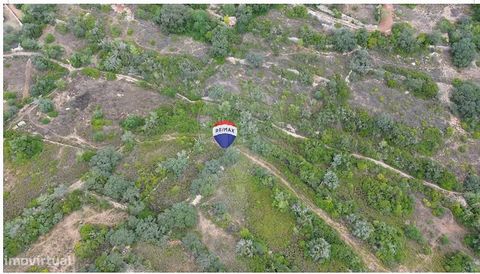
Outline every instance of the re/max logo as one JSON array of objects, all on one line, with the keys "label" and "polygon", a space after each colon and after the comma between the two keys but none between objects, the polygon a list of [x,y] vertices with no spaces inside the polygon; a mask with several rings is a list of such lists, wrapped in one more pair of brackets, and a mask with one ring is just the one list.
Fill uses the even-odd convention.
[{"label": "re/max logo", "polygon": [[215,129],[215,133],[235,133],[235,129],[229,127],[225,127],[223,128],[217,128]]}]

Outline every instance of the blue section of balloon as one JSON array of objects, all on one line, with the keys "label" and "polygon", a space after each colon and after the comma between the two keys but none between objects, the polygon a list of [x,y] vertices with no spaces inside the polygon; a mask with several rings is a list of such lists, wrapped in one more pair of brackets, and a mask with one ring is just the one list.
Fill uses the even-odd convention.
[{"label": "blue section of balloon", "polygon": [[229,147],[233,142],[235,140],[236,136],[229,134],[220,134],[215,136],[214,137],[214,138],[219,145],[220,147],[225,148]]}]

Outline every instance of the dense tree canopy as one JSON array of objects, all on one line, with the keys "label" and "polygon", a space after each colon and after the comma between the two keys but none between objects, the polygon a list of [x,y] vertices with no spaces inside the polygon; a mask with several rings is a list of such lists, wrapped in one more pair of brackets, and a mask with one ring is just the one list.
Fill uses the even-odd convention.
[{"label": "dense tree canopy", "polygon": [[184,5],[163,5],[159,12],[154,20],[159,24],[162,29],[168,33],[182,33],[186,32],[188,24],[189,19],[192,11],[188,6]]},{"label": "dense tree canopy", "polygon": [[474,83],[469,81],[465,81],[455,80],[453,83],[454,89],[450,99],[454,103],[454,107],[460,116],[466,123],[471,129],[480,128],[480,86]]},{"label": "dense tree canopy", "polygon": [[345,52],[353,50],[356,46],[356,41],[354,33],[353,33],[349,30],[345,28],[342,28],[334,30],[333,37],[332,36],[333,47],[336,51]]}]

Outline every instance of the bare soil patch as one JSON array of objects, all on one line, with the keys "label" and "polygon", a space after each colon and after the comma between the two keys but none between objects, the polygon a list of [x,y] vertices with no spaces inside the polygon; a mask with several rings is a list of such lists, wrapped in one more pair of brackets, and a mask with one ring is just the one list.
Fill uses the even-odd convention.
[{"label": "bare soil patch", "polygon": [[427,33],[432,32],[435,28],[438,21],[443,17],[444,17],[451,21],[455,21],[457,20],[466,13],[467,5],[454,5],[424,4],[422,5],[416,5],[412,8],[407,7],[403,5],[395,5],[396,15],[400,21],[405,21],[409,23],[416,29],[418,33],[423,32]]},{"label": "bare soil patch", "polygon": [[[83,209],[75,212],[66,217],[59,223],[47,234],[43,236],[24,253],[17,257],[33,258],[37,257],[44,258],[71,258],[72,265],[68,265],[48,266],[49,271],[54,272],[73,272],[78,271],[74,251],[74,246],[80,239],[79,227],[83,224],[87,223],[94,224],[100,224],[112,226],[118,223],[127,217],[127,213],[112,209],[100,212],[89,207],[84,207]],[[5,270],[9,272],[23,272],[27,271],[29,267],[21,266],[7,266]]]},{"label": "bare soil patch", "polygon": [[120,140],[121,129],[119,125],[120,121],[125,118],[130,114],[141,115],[145,115],[162,104],[170,102],[171,99],[161,95],[157,91],[143,89],[132,83],[120,80],[113,81],[109,81],[101,79],[96,80],[83,76],[79,76],[70,83],[65,92],[59,93],[53,98],[58,112],[58,117],[54,118],[49,124],[43,125],[37,122],[41,114],[36,109],[30,113],[27,123],[27,128],[31,131],[36,131],[40,133],[44,136],[51,136],[59,138],[66,138],[76,142],[84,143],[85,145],[96,146],[93,140],[93,133],[91,123],[93,114],[97,108],[101,109],[105,119],[110,121],[103,128],[105,133],[114,137],[99,143],[100,145],[110,143],[119,144]]},{"label": "bare soil patch", "polygon": [[352,93],[352,97],[349,102],[351,105],[360,107],[373,115],[386,114],[397,120],[413,127],[421,127],[425,123],[430,126],[434,126],[444,130],[448,125],[448,120],[450,116],[448,109],[439,105],[435,100],[424,100],[414,97],[413,94],[407,94],[403,91],[389,88],[380,80],[372,79],[366,79],[354,82],[350,86]]},{"label": "bare soil patch", "polygon": [[237,261],[235,260],[236,256],[235,248],[236,244],[234,237],[227,233],[221,228],[214,224],[212,221],[205,217],[201,211],[199,211],[199,216],[198,229],[202,235],[202,241],[212,253],[218,255],[220,259],[224,264],[230,268],[238,265]]},{"label": "bare soil patch", "polygon": [[162,33],[158,25],[152,22],[140,20],[136,20],[130,24],[130,28],[133,29],[133,40],[139,45],[144,48],[156,51],[162,54],[186,54],[201,58],[202,57],[206,57],[208,53],[208,45],[205,43],[197,41],[190,37],[177,35],[166,35]]},{"label": "bare soil patch", "polygon": [[355,18],[365,24],[369,24],[373,25],[378,23],[375,21],[374,14],[376,5],[374,4],[345,4],[347,5],[342,5],[342,9],[343,13]]},{"label": "bare soil patch", "polygon": [[[436,248],[441,246],[441,249],[445,251],[461,250],[469,254],[472,254],[470,250],[464,246],[463,241],[464,238],[467,233],[466,229],[459,225],[455,220],[450,210],[446,210],[444,215],[441,217],[437,217],[433,215],[431,209],[427,208],[421,201],[421,197],[415,197],[415,211],[413,214],[413,218],[415,225],[419,228],[431,247]],[[439,240],[443,235],[447,236],[450,243],[442,247]]]},{"label": "bare soil patch", "polygon": [[382,17],[379,23],[379,31],[385,34],[389,34],[391,33],[391,29],[393,25],[394,11],[394,9],[393,4],[383,4],[382,7]]},{"label": "bare soil patch", "polygon": [[[24,88],[25,84],[25,74],[27,62],[30,57],[24,56],[19,56],[11,58],[4,58],[3,68],[4,86],[4,91],[8,91],[17,93],[17,98],[22,98],[22,92]],[[34,68],[32,68],[31,74],[32,80],[37,73]]]},{"label": "bare soil patch", "polygon": [[173,242],[164,247],[155,246],[147,243],[136,244],[133,251],[140,256],[148,261],[153,271],[162,272],[196,272],[200,271],[197,266],[194,258],[184,248],[181,243]]},{"label": "bare soil patch", "polygon": [[55,36],[55,40],[54,44],[58,44],[62,46],[65,50],[64,58],[70,57],[73,53],[86,47],[87,44],[85,40],[80,38],[75,37],[73,33],[69,32],[65,34],[63,34],[57,31],[54,26],[48,25],[44,30],[42,36],[38,40],[43,42],[46,35],[50,33]]},{"label": "bare soil patch", "polygon": [[7,25],[17,30],[21,30],[21,23],[19,20],[21,16],[21,11],[20,11],[13,6],[15,5],[9,4],[4,4],[3,7],[4,29]]}]

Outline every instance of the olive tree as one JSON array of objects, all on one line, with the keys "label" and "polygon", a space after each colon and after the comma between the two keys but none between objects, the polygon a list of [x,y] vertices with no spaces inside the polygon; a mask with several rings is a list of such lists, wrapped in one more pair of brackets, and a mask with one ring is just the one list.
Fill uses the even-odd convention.
[{"label": "olive tree", "polygon": [[415,35],[415,30],[407,23],[399,23],[394,25],[392,28],[392,38],[396,49],[401,52],[407,53],[411,53],[415,51],[418,47],[417,41]]},{"label": "olive tree", "polygon": [[473,129],[480,126],[480,87],[474,83],[469,81],[465,81],[455,80],[453,83],[454,89],[452,94],[450,98],[454,105],[455,110],[466,124]]},{"label": "olive tree", "polygon": [[452,51],[452,59],[454,65],[460,68],[468,67],[474,59],[476,55],[476,52],[475,45],[471,39],[469,38],[463,38],[457,42],[453,43],[451,47]]},{"label": "olive tree", "polygon": [[132,231],[125,228],[121,228],[110,232],[112,233],[108,235],[109,242],[114,246],[118,246],[122,247],[131,245],[134,241],[135,239],[135,235]]},{"label": "olive tree", "polygon": [[354,49],[356,45],[356,41],[354,33],[353,33],[349,30],[345,28],[342,28],[334,30],[332,40],[333,44],[333,48],[337,51],[341,52],[345,52],[350,51]]},{"label": "olive tree", "polygon": [[157,24],[159,24],[162,29],[168,33],[177,33],[177,34],[186,32],[187,28],[187,24],[191,15],[192,9],[185,5],[163,5],[156,17],[154,19]]},{"label": "olive tree", "polygon": [[337,188],[339,184],[339,180],[335,172],[329,169],[324,176],[322,183],[324,185],[331,189],[333,189]]},{"label": "olive tree", "polygon": [[249,53],[247,53],[246,58],[247,62],[252,66],[256,68],[260,67],[262,65],[263,61],[263,56],[259,54],[251,52]]},{"label": "olive tree", "polygon": [[39,108],[41,112],[46,113],[53,111],[55,109],[53,101],[47,98],[40,98],[37,103]]},{"label": "olive tree", "polygon": [[173,173],[177,179],[181,177],[181,176],[188,166],[188,156],[185,150],[181,150],[183,151],[177,153],[177,157],[173,158],[170,158],[160,164],[159,167],[164,168],[169,171]]},{"label": "olive tree", "polygon": [[309,256],[315,261],[320,261],[325,260],[330,258],[331,248],[331,246],[325,239],[321,238],[314,238],[307,243],[308,253]]},{"label": "olive tree", "polygon": [[219,25],[217,27],[213,29],[212,33],[211,44],[212,42],[211,53],[214,57],[223,57],[227,56],[230,51],[229,36],[229,31],[225,26]]},{"label": "olive tree", "polygon": [[249,257],[253,257],[255,253],[255,247],[253,241],[250,239],[242,239],[237,243],[236,247],[236,251],[240,256]]},{"label": "olive tree", "polygon": [[197,222],[197,214],[196,210],[192,205],[185,203],[177,203],[170,208],[166,210],[158,216],[157,221],[159,225],[163,229],[167,231],[174,229],[181,229],[193,227]]},{"label": "olive tree", "polygon": [[372,66],[371,58],[370,57],[367,50],[362,49],[357,51],[353,54],[352,60],[351,58],[350,62],[349,67],[353,72],[360,74],[358,75],[364,75],[371,70]]},{"label": "olive tree", "polygon": [[464,187],[465,191],[469,192],[480,193],[480,176],[470,173],[466,176],[466,177],[464,181]]},{"label": "olive tree", "polygon": [[120,161],[121,157],[120,153],[116,152],[112,147],[107,147],[100,150],[91,158],[90,162],[90,166],[93,170],[106,177],[110,176],[118,163]]}]

